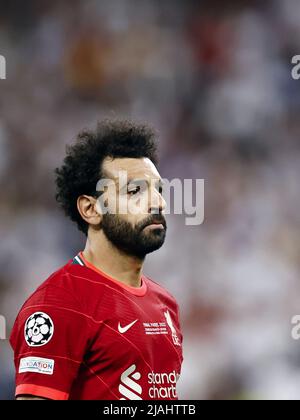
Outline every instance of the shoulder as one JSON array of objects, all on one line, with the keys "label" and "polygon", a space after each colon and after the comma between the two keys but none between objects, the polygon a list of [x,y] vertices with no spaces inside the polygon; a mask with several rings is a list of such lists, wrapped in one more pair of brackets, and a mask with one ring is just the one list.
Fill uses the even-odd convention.
[{"label": "shoulder", "polygon": [[[86,313],[90,307],[92,299],[95,299],[95,294],[94,290],[95,286],[95,282],[91,276],[88,269],[72,263],[72,259],[63,266],[51,274],[28,298],[22,306],[21,310],[29,306],[40,305],[54,305],[77,309]],[[103,290],[102,284],[97,284],[97,299],[101,297]]]},{"label": "shoulder", "polygon": [[[26,300],[20,309],[17,315],[11,334],[10,340],[13,347],[17,346],[18,337],[23,337],[24,328],[38,318],[42,318],[51,324],[57,331],[62,330],[62,335],[66,333],[63,328],[70,330],[78,330],[90,332],[98,322],[94,320],[92,311],[101,296],[101,292],[96,296],[95,292],[90,290],[87,285],[86,279],[90,279],[88,273],[72,270],[72,259],[68,263],[50,275]],[[85,267],[78,267],[84,269]]]},{"label": "shoulder", "polygon": [[146,279],[150,292],[154,293],[158,296],[164,301],[170,305],[176,307],[177,309],[178,305],[176,298],[164,287],[160,284],[149,277],[144,275]]}]

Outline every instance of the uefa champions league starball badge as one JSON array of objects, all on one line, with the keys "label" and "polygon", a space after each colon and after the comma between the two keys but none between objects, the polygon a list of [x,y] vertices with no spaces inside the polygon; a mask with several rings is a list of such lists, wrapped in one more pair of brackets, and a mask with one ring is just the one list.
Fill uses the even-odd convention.
[{"label": "uefa champions league starball badge", "polygon": [[34,347],[38,346],[42,346],[48,343],[51,339],[53,335],[54,331],[54,325],[52,320],[49,315],[43,312],[36,312],[30,316],[27,320],[25,324],[24,332],[26,343],[30,346]]}]

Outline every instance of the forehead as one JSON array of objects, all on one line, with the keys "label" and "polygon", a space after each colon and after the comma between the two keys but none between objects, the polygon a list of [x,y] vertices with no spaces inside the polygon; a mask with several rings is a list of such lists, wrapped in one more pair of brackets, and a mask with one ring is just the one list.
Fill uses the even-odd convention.
[{"label": "forehead", "polygon": [[159,172],[153,162],[148,158],[118,158],[114,159],[110,158],[106,158],[103,162],[102,168],[104,172],[112,178],[117,178],[120,171],[126,171],[128,179],[132,179],[136,178],[143,179],[147,179],[160,178]]}]

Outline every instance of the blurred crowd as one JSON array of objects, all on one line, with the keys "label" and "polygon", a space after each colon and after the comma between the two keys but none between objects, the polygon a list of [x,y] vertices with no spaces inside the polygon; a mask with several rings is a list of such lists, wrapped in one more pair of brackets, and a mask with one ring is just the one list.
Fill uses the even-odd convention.
[{"label": "blurred crowd", "polygon": [[[160,134],[160,172],[164,178],[205,178],[205,220],[201,226],[185,226],[183,215],[168,215],[168,238],[163,248],[147,258],[145,273],[168,288],[180,303],[185,358],[179,385],[179,397],[187,399],[300,398],[300,343],[291,339],[291,317],[300,313],[300,223],[298,178],[300,174],[300,82],[291,78],[291,57],[300,53],[300,2],[296,0],[280,1],[231,0],[227,1],[132,0],[12,1],[2,0],[0,8],[0,52],[7,60],[7,79],[0,82],[0,264],[0,313],[6,317],[8,335],[21,304],[46,277],[83,248],[84,238],[59,210],[54,198],[53,170],[62,162],[66,144],[71,143],[82,128],[93,127],[102,117],[127,117],[152,124]],[[14,374],[12,354],[7,341],[0,341],[0,399],[13,398]]]}]

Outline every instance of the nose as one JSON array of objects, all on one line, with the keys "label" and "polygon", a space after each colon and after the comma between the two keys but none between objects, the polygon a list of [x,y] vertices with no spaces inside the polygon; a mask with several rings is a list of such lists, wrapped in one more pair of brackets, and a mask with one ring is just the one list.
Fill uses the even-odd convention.
[{"label": "nose", "polygon": [[164,213],[166,206],[166,202],[163,197],[161,193],[155,188],[153,189],[152,190],[150,195],[149,212],[151,214],[159,214]]}]

